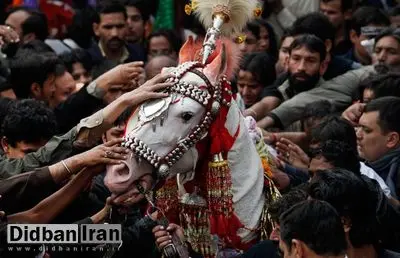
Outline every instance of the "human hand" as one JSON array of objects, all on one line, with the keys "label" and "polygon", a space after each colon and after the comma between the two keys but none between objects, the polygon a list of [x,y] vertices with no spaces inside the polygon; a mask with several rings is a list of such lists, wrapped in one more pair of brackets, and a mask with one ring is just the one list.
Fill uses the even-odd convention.
[{"label": "human hand", "polygon": [[304,169],[308,169],[310,161],[310,159],[308,156],[300,147],[289,140],[285,138],[281,138],[277,144],[276,146],[278,153],[278,158],[283,161],[297,168]]},{"label": "human hand", "polygon": [[[107,85],[128,85],[132,84],[133,81],[137,81],[141,73],[144,73],[144,69],[143,67],[144,63],[141,61],[137,61],[139,62],[133,62],[125,64],[121,64],[117,66],[100,76],[96,81],[98,80],[100,81],[104,80],[108,82]],[[100,88],[102,84],[98,84]]]},{"label": "human hand", "polygon": [[164,92],[159,92],[162,90],[172,86],[174,84],[170,82],[164,82],[172,75],[166,74],[160,74],[144,83],[143,85],[132,91],[124,94],[122,97],[127,101],[132,104],[136,104],[136,105],[140,104],[145,101],[151,99],[163,98],[168,96],[168,93]]},{"label": "human hand", "polygon": [[[117,196],[112,196],[113,200],[112,199],[113,204],[126,207],[131,206],[137,203],[143,199],[145,197],[139,190],[135,181],[129,188],[129,191]],[[154,181],[153,177],[149,174],[146,174],[139,178],[138,183],[145,190],[143,191],[148,191],[152,188]]]},{"label": "human hand", "polygon": [[17,43],[20,41],[19,36],[11,27],[3,25],[0,25],[0,48],[1,48],[5,45],[11,43]]},{"label": "human hand", "polygon": [[182,242],[186,241],[185,240],[183,229],[179,226],[171,223],[166,229],[162,226],[157,226],[153,228],[153,233],[155,237],[156,241],[157,247],[161,250],[165,247],[170,244],[172,244],[173,235],[174,235]]},{"label": "human hand", "polygon": [[106,201],[105,207],[96,214],[91,217],[92,220],[94,224],[96,224],[103,223],[109,216],[111,211],[112,205],[111,197],[108,197]]},{"label": "human hand", "polygon": [[129,150],[123,147],[115,146],[120,143],[124,140],[119,138],[120,139],[115,139],[105,143],[97,146],[83,153],[79,154],[80,161],[83,165],[88,167],[93,166],[109,164],[120,164],[123,159],[124,161],[127,157],[126,156]]},{"label": "human hand", "polygon": [[349,107],[342,113],[342,117],[348,121],[354,126],[358,126],[358,122],[364,111],[365,105],[367,104],[363,103],[355,103]]}]

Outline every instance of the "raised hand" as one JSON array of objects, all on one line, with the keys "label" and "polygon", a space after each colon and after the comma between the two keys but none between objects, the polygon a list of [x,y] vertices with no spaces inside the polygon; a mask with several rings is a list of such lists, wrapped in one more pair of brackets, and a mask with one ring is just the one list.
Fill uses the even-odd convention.
[{"label": "raised hand", "polygon": [[276,147],[278,152],[278,158],[286,163],[291,165],[297,168],[304,169],[308,169],[310,161],[310,159],[308,156],[300,147],[289,140],[285,138],[281,138],[277,144],[276,143]]},{"label": "raised hand", "polygon": [[14,31],[11,27],[3,25],[0,25],[0,48],[1,48],[5,45],[11,43],[16,43],[20,41],[18,34]]},{"label": "raised hand", "polygon": [[342,113],[342,117],[348,121],[354,126],[358,126],[358,122],[364,111],[365,105],[367,104],[363,103],[355,103],[348,108]]},{"label": "raised hand", "polygon": [[122,160],[125,160],[128,152],[127,148],[115,146],[119,144],[124,140],[122,139],[115,139],[100,145],[99,145],[86,152],[79,154],[79,157],[83,165],[88,167],[93,166],[109,164],[120,164]]}]

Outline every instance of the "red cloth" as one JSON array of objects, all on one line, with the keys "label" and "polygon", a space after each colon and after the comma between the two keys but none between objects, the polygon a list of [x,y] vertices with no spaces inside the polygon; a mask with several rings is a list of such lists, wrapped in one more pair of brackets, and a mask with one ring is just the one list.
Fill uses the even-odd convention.
[{"label": "red cloth", "polygon": [[40,0],[40,8],[42,12],[44,12],[48,20],[49,31],[51,36],[59,38],[64,37],[67,31],[67,27],[71,24],[75,13],[71,6],[61,1]]}]

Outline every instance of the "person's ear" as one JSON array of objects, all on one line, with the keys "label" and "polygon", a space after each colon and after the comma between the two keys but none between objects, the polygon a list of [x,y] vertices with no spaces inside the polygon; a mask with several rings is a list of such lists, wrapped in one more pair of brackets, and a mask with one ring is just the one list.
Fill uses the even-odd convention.
[{"label": "person's ear", "polygon": [[29,33],[25,35],[22,38],[22,43],[25,44],[30,42],[36,39],[36,35],[33,33]]},{"label": "person's ear", "polygon": [[343,217],[341,219],[343,225],[344,231],[347,235],[351,229],[352,223],[351,225],[351,220],[349,218]]},{"label": "person's ear", "polygon": [[9,147],[7,139],[4,135],[1,139],[1,146],[3,150],[4,153],[8,153],[9,151]]},{"label": "person's ear", "polygon": [[333,43],[330,39],[326,39],[328,40],[325,40],[325,44],[327,53],[330,53],[333,47]]},{"label": "person's ear", "polygon": [[351,29],[349,33],[349,36],[350,40],[354,46],[357,42],[358,42],[359,38],[355,30]]},{"label": "person's ear", "polygon": [[328,60],[325,59],[324,62],[323,60],[320,66],[320,71],[319,69],[320,76],[323,76],[327,70],[328,68],[329,63]]},{"label": "person's ear", "polygon": [[36,99],[41,99],[42,95],[42,90],[41,86],[37,83],[33,83],[30,88],[30,94]]},{"label": "person's ear", "polygon": [[97,23],[93,23],[92,26],[94,32],[97,37],[101,36],[100,35],[100,30],[99,32],[100,25]]},{"label": "person's ear", "polygon": [[391,149],[393,149],[398,147],[400,143],[400,137],[399,133],[395,132],[391,132],[388,134],[386,146]]},{"label": "person's ear", "polygon": [[299,258],[304,257],[304,252],[303,247],[301,241],[297,240],[298,239],[293,239],[292,242],[291,250],[292,256],[293,257]]}]

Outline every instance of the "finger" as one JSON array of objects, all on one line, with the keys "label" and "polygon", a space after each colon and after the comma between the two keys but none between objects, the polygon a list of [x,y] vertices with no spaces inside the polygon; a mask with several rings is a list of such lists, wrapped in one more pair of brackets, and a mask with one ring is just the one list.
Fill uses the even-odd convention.
[{"label": "finger", "polygon": [[285,144],[288,145],[297,145],[293,143],[293,142],[286,138],[282,138],[281,137],[280,142]]},{"label": "finger", "polygon": [[131,62],[124,65],[128,68],[135,67],[140,67],[144,65],[144,62],[142,61],[133,61],[135,62]]},{"label": "finger", "polygon": [[125,154],[116,153],[111,151],[106,151],[104,155],[106,159],[122,160],[126,160],[127,159],[127,155]]},{"label": "finger", "polygon": [[172,223],[168,225],[167,230],[168,231],[170,232],[173,231],[177,230],[179,228],[178,225]]},{"label": "finger", "polygon": [[154,77],[151,80],[147,81],[151,84],[161,83],[166,81],[168,78],[172,77],[172,74],[166,73],[168,74],[159,74]]},{"label": "finger", "polygon": [[159,231],[165,230],[163,226],[159,225],[158,225],[154,227],[152,231],[154,233],[155,233]]},{"label": "finger", "polygon": [[169,95],[168,93],[156,92],[152,93],[149,93],[146,98],[146,100],[149,99],[155,99],[168,97]]},{"label": "finger", "polygon": [[170,236],[168,232],[164,229],[165,230],[160,230],[154,233],[155,238],[159,238],[168,237]]},{"label": "finger", "polygon": [[124,147],[114,146],[115,147],[111,147],[110,150],[111,151],[118,154],[125,154],[129,153],[129,150],[128,149]]},{"label": "finger", "polygon": [[158,238],[156,241],[158,246],[159,246],[160,249],[162,249],[169,244],[173,243],[172,242],[171,238],[168,236],[166,237]]},{"label": "finger", "polygon": [[172,87],[174,84],[170,82],[165,82],[163,83],[158,83],[150,86],[149,89],[152,91],[157,91],[168,88],[168,87]]},{"label": "finger", "polygon": [[125,140],[122,138],[117,138],[112,140],[111,140],[105,143],[104,144],[105,147],[111,147],[117,144],[119,144],[123,142]]}]

